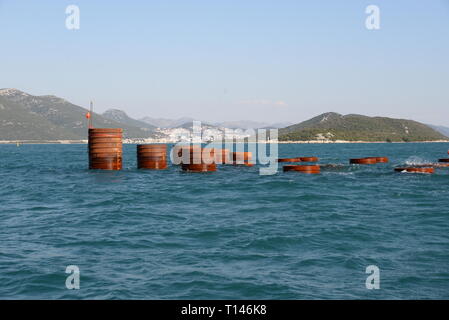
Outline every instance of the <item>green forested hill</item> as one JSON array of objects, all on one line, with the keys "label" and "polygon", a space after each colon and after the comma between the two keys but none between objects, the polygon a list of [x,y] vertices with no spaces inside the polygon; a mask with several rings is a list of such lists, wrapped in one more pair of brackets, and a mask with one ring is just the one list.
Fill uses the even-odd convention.
[{"label": "green forested hill", "polygon": [[412,120],[396,119],[381,117],[371,117],[353,114],[347,115],[343,115],[336,113],[326,113],[303,122],[281,129],[279,133],[279,139],[283,141],[293,141],[326,140],[333,141],[337,140],[358,141],[364,141],[371,142],[375,141],[398,142],[427,141],[448,140],[448,137],[445,136],[426,125]]},{"label": "green forested hill", "polygon": [[[53,96],[34,96],[15,89],[0,89],[0,140],[72,140],[87,139],[87,122],[84,116],[88,110],[79,106],[73,104],[63,99]],[[147,138],[151,135],[151,131],[147,128],[140,128],[106,118],[101,115],[94,113],[92,117],[94,126],[102,128],[124,128],[124,138]]]}]

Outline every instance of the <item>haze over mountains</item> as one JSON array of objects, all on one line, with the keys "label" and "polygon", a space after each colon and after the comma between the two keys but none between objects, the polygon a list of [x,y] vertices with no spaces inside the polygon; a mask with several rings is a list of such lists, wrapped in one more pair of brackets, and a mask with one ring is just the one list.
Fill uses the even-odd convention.
[{"label": "haze over mountains", "polygon": [[[436,130],[416,121],[357,115],[348,115],[344,116],[337,113],[327,113],[297,124],[283,123],[273,124],[250,121],[230,121],[218,123],[201,122],[206,128],[216,128],[244,129],[253,128],[280,128],[279,135],[281,140],[321,140],[376,141],[434,141],[448,139],[442,134],[449,134],[449,128],[433,126]],[[0,140],[7,141],[23,140],[32,141],[79,140],[87,140],[87,121],[85,117],[87,109],[73,104],[61,98],[52,95],[34,96],[16,89],[0,89]],[[182,129],[191,129],[193,118],[167,119],[160,119],[148,117],[138,120],[129,117],[123,110],[111,109],[101,114],[93,113],[92,118],[94,127],[124,128],[124,138],[142,139],[151,138],[166,138],[170,132]]]},{"label": "haze over mountains", "polygon": [[446,136],[447,137],[449,137],[449,127],[442,126],[430,125],[428,123],[428,126],[442,134]]},{"label": "haze over mountains", "polygon": [[[218,127],[234,129],[247,129],[254,128],[252,129],[263,128],[281,128],[294,124],[289,122],[279,123],[274,123],[272,124],[264,122],[259,122],[248,120],[243,120],[239,121],[212,122],[204,121],[200,122],[206,123],[211,126]],[[175,128],[184,126],[187,123],[192,123],[195,119],[186,117],[172,120],[173,119],[153,118],[149,117],[145,117],[139,120],[141,121],[159,128]]]}]

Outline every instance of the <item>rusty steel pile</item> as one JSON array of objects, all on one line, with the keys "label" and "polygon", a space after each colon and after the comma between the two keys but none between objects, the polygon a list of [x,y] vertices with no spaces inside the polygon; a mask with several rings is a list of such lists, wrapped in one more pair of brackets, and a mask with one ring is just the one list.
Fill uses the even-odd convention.
[{"label": "rusty steel pile", "polygon": [[122,170],[122,137],[123,129],[103,129],[91,128],[88,132],[89,169],[117,170]]},{"label": "rusty steel pile", "polygon": [[217,170],[216,163],[215,153],[215,149],[209,148],[202,148],[199,146],[193,146],[189,147],[181,148],[181,155],[180,155],[182,159],[181,163],[181,167],[183,171],[194,172],[213,172]]},{"label": "rusty steel pile", "polygon": [[137,163],[138,169],[145,169],[162,170],[167,168],[167,146],[164,144],[151,144],[149,145],[137,145]]},{"label": "rusty steel pile", "polygon": [[[209,148],[204,148],[200,145],[177,145],[172,148],[171,153],[179,161],[172,164],[180,165],[182,170],[188,172],[217,172],[217,165],[223,164],[246,166],[250,167],[254,165],[251,152],[231,152],[227,149]],[[89,169],[114,170],[121,170],[123,161],[122,142],[123,129],[115,128],[90,128],[88,133]],[[137,146],[137,169],[163,170],[168,168],[167,153],[167,144],[142,144]],[[277,163],[307,163],[305,164],[289,164],[283,166],[283,172],[297,172],[309,174],[321,174],[321,168],[327,168],[326,165],[321,166],[313,163],[319,162],[319,157],[309,156],[307,157],[279,158]],[[439,159],[439,163],[424,164],[393,168],[396,172],[419,173],[434,173],[436,168],[449,168],[449,158]],[[388,163],[390,158],[384,157],[367,157],[363,158],[354,158],[349,160],[350,165],[370,165]]]}]

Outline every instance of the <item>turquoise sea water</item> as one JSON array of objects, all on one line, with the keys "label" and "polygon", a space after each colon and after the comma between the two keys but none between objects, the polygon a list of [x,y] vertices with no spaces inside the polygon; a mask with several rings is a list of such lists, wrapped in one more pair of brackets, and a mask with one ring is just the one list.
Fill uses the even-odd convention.
[{"label": "turquoise sea water", "polygon": [[[406,163],[428,163],[447,156],[448,143],[429,144],[394,144],[280,145],[280,157],[318,156],[324,164],[341,164],[343,166],[325,170],[319,175],[280,172],[273,176],[259,176],[257,167],[249,168],[227,166],[214,173],[198,174],[180,172],[180,167],[172,166],[167,171],[140,171],[136,169],[135,145],[124,145],[124,170],[120,172],[88,171],[86,145],[0,145],[0,298],[7,299],[351,299],[408,299],[449,298],[449,169],[438,169],[435,175],[394,173],[393,166]],[[393,162],[372,166],[349,166],[348,158],[387,155]],[[80,290],[68,290],[65,286],[67,265],[78,265],[81,275]],[[380,268],[380,290],[367,290],[365,268],[373,264]]]}]

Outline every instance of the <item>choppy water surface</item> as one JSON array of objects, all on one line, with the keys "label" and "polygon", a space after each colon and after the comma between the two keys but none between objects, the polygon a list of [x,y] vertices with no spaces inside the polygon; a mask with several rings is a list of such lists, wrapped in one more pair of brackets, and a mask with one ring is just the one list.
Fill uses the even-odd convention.
[{"label": "choppy water surface", "polygon": [[[438,169],[435,175],[393,173],[393,167],[408,162],[427,163],[446,156],[449,144],[437,144],[390,144],[280,145],[280,157],[319,156],[322,163],[343,164],[318,175],[280,172],[273,176],[259,176],[258,168],[220,167],[218,172],[202,174],[182,173],[177,165],[161,172],[136,170],[135,145],[124,146],[124,170],[120,172],[95,172],[87,170],[86,145],[0,145],[0,298],[41,299],[276,299],[338,299],[381,298],[404,299],[449,298],[449,169]],[[81,269],[81,290],[72,291],[65,289],[65,267],[76,264]],[[381,269],[381,290],[365,289],[365,267],[375,265]],[[388,156],[393,162],[374,166],[349,166],[349,157]]]}]

